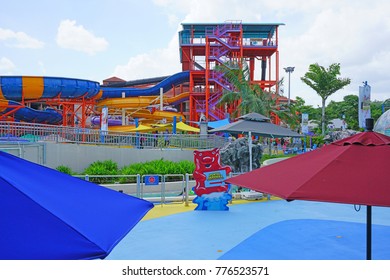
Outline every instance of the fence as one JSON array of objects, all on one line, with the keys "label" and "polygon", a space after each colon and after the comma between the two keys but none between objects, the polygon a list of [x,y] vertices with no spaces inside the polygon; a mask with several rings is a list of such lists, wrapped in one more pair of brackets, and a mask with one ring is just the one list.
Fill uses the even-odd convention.
[{"label": "fence", "polygon": [[[48,125],[0,121],[0,137],[2,141],[17,142],[45,142],[66,143],[87,144],[100,145],[123,146],[144,149],[168,148],[187,149],[209,149],[217,147],[221,147],[226,143],[227,139],[223,137],[215,135],[183,134],[167,134],[135,133],[131,133],[104,131],[96,129],[69,127],[49,125]],[[169,140],[168,142],[165,137]]]},{"label": "fence", "polygon": [[[73,175],[75,177],[99,184],[104,187],[144,199],[156,203],[164,204],[169,203],[185,203],[188,207],[189,200],[195,197],[190,195],[190,191],[189,189],[196,185],[192,178],[192,174],[182,175],[184,174],[154,174],[142,175],[138,174],[136,175]],[[155,178],[153,183],[148,182],[149,178]]]},{"label": "fence", "polygon": [[[154,203],[164,204],[171,203],[184,203],[186,207],[189,205],[189,201],[194,199],[196,196],[191,190],[195,185],[196,182],[193,179],[193,174],[164,174],[132,175],[73,175],[76,177],[99,184],[104,187],[144,199]],[[233,195],[233,199],[241,199],[241,196],[237,196],[238,192],[243,191],[232,185],[229,192]],[[239,175],[241,173],[236,173],[228,175],[231,177]],[[154,178],[152,183],[148,182],[149,178]]]}]

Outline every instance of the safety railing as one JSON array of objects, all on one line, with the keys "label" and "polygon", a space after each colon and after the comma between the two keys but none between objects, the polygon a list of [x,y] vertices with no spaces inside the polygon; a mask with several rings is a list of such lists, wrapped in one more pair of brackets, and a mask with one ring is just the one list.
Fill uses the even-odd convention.
[{"label": "safety railing", "polygon": [[196,184],[192,179],[192,174],[154,174],[142,175],[138,174],[136,175],[73,175],[75,177],[98,184],[104,187],[120,192],[150,201],[151,202],[160,204],[175,203],[180,203],[188,205],[190,199],[193,199],[193,195],[190,194],[190,189]]},{"label": "safety railing", "polygon": [[207,36],[208,35],[215,35],[220,36],[224,35],[228,32],[233,31],[240,31],[242,23],[241,21],[226,21],[224,25],[206,28],[205,32]]},{"label": "safety railing", "polygon": [[[141,176],[140,174],[134,175],[75,175],[73,176],[88,181],[93,182],[107,188],[130,195],[147,200],[153,203],[164,205],[164,204],[179,203],[189,207],[189,202],[193,200],[196,196],[192,190],[196,183],[193,178],[193,174],[146,174]],[[234,199],[241,199],[240,193],[250,191],[247,189],[242,189],[236,186],[231,185],[229,192],[232,196],[231,204]],[[231,173],[228,177],[234,177],[243,173]]]},{"label": "safety railing", "polygon": [[209,149],[217,147],[222,147],[226,143],[227,139],[214,134],[206,135],[179,133],[175,134],[133,133],[102,131],[97,129],[70,127],[36,124],[12,122],[0,122],[0,137],[2,141],[15,142],[45,142],[64,143],[87,144],[100,145],[123,146],[131,148],[146,149],[165,149],[169,148],[180,149]]}]

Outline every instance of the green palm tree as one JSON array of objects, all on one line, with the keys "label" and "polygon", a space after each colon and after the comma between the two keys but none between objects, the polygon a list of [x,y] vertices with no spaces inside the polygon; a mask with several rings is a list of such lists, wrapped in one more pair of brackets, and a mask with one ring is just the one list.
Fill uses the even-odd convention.
[{"label": "green palm tree", "polygon": [[328,68],[321,66],[317,63],[309,65],[309,71],[300,79],[315,91],[322,99],[322,116],[321,120],[322,128],[322,135],[326,134],[325,133],[325,105],[327,98],[350,83],[352,81],[348,78],[337,78],[340,74],[340,63],[335,63],[331,64]]},{"label": "green palm tree", "polygon": [[234,89],[230,91],[225,90],[219,102],[219,105],[232,104],[239,101],[237,108],[233,113],[233,117],[246,114],[252,112],[256,112],[264,115],[268,115],[266,108],[266,101],[263,97],[263,92],[260,86],[256,84],[249,84],[249,69],[248,64],[244,63],[242,68],[237,67],[237,64],[231,65],[233,64],[220,65],[216,66],[215,70],[223,73],[225,78],[232,84]]},{"label": "green palm tree", "polygon": [[[277,115],[283,122],[290,125],[297,122],[296,114],[289,108],[281,108],[277,102],[277,95],[273,92],[264,92],[258,84],[249,82],[250,69],[244,60],[241,68],[237,66],[239,64],[228,64],[216,66],[215,70],[224,73],[225,78],[233,85],[234,90],[231,91],[225,90],[223,95],[219,101],[219,105],[232,104],[235,102],[239,102],[237,109],[233,112],[232,117],[237,117],[248,113],[255,112],[263,115],[269,117],[273,114]],[[279,86],[283,83],[283,79],[279,82]]]}]

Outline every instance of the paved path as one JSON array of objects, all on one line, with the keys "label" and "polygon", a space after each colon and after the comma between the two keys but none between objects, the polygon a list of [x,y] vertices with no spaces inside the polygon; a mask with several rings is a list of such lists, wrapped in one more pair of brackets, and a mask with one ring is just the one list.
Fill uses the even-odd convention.
[{"label": "paved path", "polygon": [[[239,259],[365,259],[365,206],[357,213],[352,205],[329,203],[297,201],[289,202],[282,200],[263,201],[243,204],[232,204],[229,211],[192,211],[194,206],[187,207],[183,205],[163,206],[156,205],[154,210],[149,214],[116,246],[107,259],[128,260],[196,260]],[[390,208],[382,207],[373,207],[373,259],[390,259]]]}]

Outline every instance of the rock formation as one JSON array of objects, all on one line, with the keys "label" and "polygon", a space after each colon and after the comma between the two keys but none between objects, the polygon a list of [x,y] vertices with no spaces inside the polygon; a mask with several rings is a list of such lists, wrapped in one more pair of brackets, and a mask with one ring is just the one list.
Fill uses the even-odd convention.
[{"label": "rock formation", "polygon": [[[249,150],[247,138],[240,138],[228,143],[220,149],[220,157],[221,165],[227,165],[231,167],[233,173],[243,173],[249,171]],[[256,169],[260,167],[260,162],[263,152],[262,148],[256,139],[252,144],[252,169]]]},{"label": "rock formation", "polygon": [[340,140],[348,137],[353,135],[357,133],[357,131],[351,130],[342,130],[340,131],[332,131],[327,134],[324,138],[324,141],[329,143],[332,142]]}]

